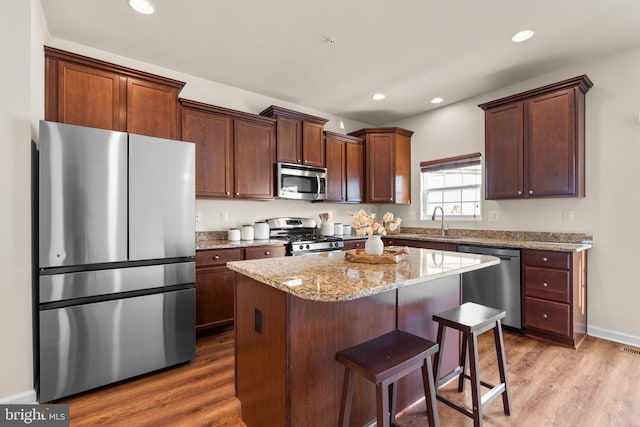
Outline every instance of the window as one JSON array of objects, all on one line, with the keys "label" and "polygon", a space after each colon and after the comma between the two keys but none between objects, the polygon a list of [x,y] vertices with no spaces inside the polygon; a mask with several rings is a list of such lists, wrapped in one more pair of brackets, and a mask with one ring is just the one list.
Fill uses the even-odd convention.
[{"label": "window", "polygon": [[421,220],[430,220],[435,209],[439,206],[444,210],[445,219],[470,220],[481,220],[481,190],[482,178],[481,153],[475,153],[467,155],[425,162],[421,162]]}]

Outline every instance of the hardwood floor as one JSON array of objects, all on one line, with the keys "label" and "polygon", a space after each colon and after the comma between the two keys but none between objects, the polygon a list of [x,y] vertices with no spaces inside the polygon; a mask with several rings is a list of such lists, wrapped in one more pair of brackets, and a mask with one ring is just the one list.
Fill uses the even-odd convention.
[{"label": "hardwood floor", "polygon": [[55,403],[65,403],[70,405],[71,426],[187,426],[246,427],[240,418],[240,402],[235,398],[234,383],[234,336],[233,331],[198,339],[195,360],[187,364],[81,394]]},{"label": "hardwood floor", "polygon": [[[587,336],[577,350],[506,332],[504,335],[512,402],[512,416],[506,416],[503,411],[502,401],[499,397],[483,409],[484,426],[518,426],[533,427],[564,426],[623,427],[640,426],[640,355],[621,351],[623,345]],[[499,382],[499,377],[492,334],[486,333],[479,337],[479,353],[482,379],[495,384]],[[442,403],[437,403],[442,426],[473,426],[472,420]],[[424,401],[407,410],[398,420],[406,427],[427,426]],[[470,408],[471,394],[468,380],[464,393],[457,393],[457,381],[452,381],[440,391],[447,397]],[[483,394],[488,390],[482,387]]]},{"label": "hardwood floor", "polygon": [[[489,426],[516,426],[521,427],[574,426],[623,427],[640,426],[640,352],[636,353],[621,351],[622,345],[590,337],[576,350],[505,332],[505,342],[512,399],[513,416],[503,415],[501,399],[496,399],[484,409],[484,425]],[[198,339],[196,360],[188,364],[90,392],[59,402],[70,404],[71,426],[223,426],[228,427],[245,426],[240,417],[240,404],[234,396],[233,371],[233,331]],[[497,383],[498,375],[492,334],[484,333],[479,340],[481,373],[484,380]],[[406,427],[418,427],[427,426],[424,403],[420,402],[401,414],[399,421]],[[442,426],[472,426],[471,420],[438,401],[438,408]],[[445,386],[445,392],[450,399],[469,405],[470,399],[470,387],[463,393],[457,393],[455,383]]]}]

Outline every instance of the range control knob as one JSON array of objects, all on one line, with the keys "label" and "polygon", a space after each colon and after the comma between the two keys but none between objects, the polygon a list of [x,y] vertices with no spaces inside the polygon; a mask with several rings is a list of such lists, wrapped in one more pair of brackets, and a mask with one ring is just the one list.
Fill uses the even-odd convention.
[{"label": "range control knob", "polygon": [[301,250],[305,249],[304,248],[304,245],[300,245],[299,248]]},{"label": "range control knob", "polygon": [[310,249],[310,245],[308,243],[306,246],[306,249]]}]

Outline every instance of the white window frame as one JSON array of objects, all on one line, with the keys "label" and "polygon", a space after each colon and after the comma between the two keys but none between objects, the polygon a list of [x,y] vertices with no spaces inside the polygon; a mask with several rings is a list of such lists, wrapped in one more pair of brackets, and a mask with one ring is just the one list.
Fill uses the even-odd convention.
[{"label": "white window frame", "polygon": [[[479,221],[482,217],[481,213],[482,203],[482,176],[481,153],[474,153],[465,155],[423,162],[420,163],[421,174],[420,175],[420,220],[431,220],[435,206],[429,211],[426,207],[434,203],[428,203],[427,198],[429,191],[442,191],[443,199],[441,203],[436,205],[444,208],[444,190],[460,190],[461,193],[459,202],[462,207],[462,191],[472,189],[476,190],[476,196],[473,202],[475,205],[473,214],[453,214],[444,210],[444,219],[450,221]],[[430,190],[426,188],[427,173],[449,173],[459,169],[465,169],[467,168],[475,168],[475,174],[480,176],[475,183],[436,187]],[[440,211],[438,210],[437,218],[440,219]],[[463,201],[467,203],[470,201]]]}]

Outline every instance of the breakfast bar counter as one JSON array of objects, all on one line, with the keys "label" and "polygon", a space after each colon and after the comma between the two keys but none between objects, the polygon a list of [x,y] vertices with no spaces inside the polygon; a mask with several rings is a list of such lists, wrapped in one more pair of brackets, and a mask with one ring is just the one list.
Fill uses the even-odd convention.
[{"label": "breakfast bar counter", "polygon": [[[242,405],[242,417],[247,426],[336,426],[338,421],[343,373],[343,367],[335,361],[335,352],[399,328],[435,342],[437,326],[432,320],[432,314],[460,305],[460,274],[500,263],[499,259],[489,256],[410,248],[405,259],[396,264],[366,264],[346,261],[344,251],[297,257],[231,262],[226,265],[236,272],[236,393]],[[359,378],[355,386],[351,424],[361,426],[375,418],[375,387]],[[417,371],[399,382],[398,409],[404,408],[423,397],[422,376]],[[443,374],[457,366],[458,337],[450,334],[444,344],[445,352],[442,368]]]}]

